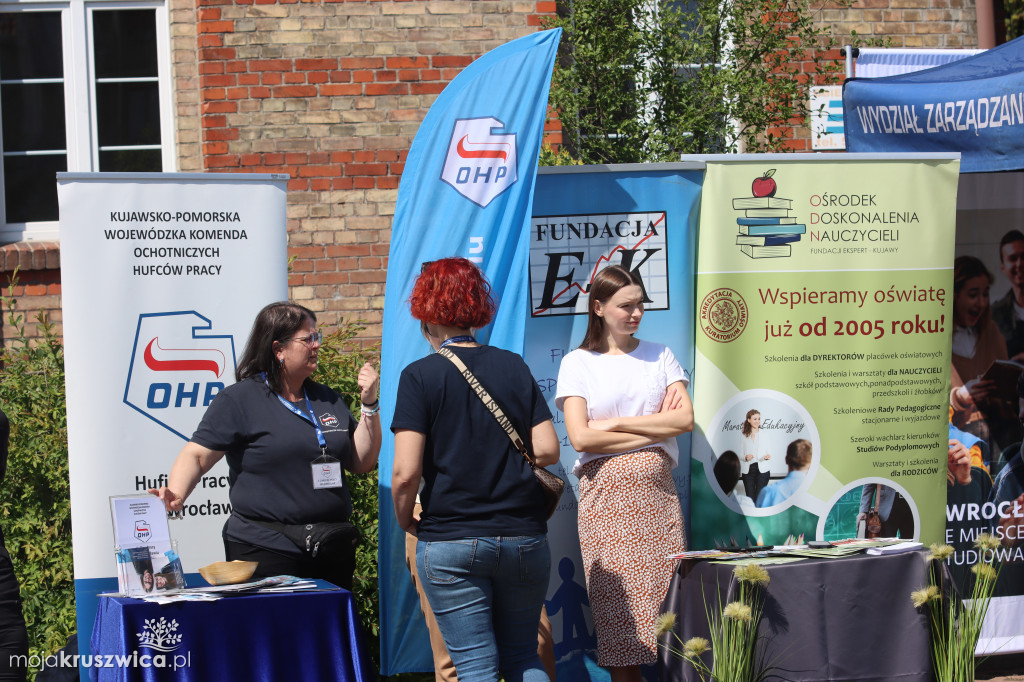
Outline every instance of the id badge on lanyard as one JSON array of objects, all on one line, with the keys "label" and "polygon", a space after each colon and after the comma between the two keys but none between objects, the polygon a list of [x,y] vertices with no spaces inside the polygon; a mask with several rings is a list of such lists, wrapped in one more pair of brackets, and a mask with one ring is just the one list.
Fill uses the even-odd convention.
[{"label": "id badge on lanyard", "polygon": [[314,490],[322,489],[337,488],[343,487],[344,483],[342,474],[342,470],[340,461],[329,454],[325,446],[320,453],[322,454],[311,463],[312,472],[313,486]]},{"label": "id badge on lanyard", "polygon": [[[280,402],[289,410],[313,425],[321,454],[311,462],[313,490],[343,487],[344,483],[340,461],[330,455],[323,433],[317,421],[307,394],[303,389],[303,394],[308,414],[304,413],[281,396],[277,395]],[[264,381],[269,386],[265,374]]]}]

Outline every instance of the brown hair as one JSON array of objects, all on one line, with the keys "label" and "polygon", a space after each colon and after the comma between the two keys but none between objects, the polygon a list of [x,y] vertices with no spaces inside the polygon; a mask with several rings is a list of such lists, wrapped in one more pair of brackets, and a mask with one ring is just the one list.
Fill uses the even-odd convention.
[{"label": "brown hair", "polygon": [[[984,264],[977,258],[970,256],[960,256],[954,260],[954,310],[953,314],[955,318],[956,297],[964,287],[967,281],[976,277],[985,277],[991,286],[993,277]],[[991,305],[988,305],[975,325],[975,329],[982,329],[987,325],[991,315]]]},{"label": "brown hair", "polygon": [[798,439],[791,442],[788,446],[786,452],[785,461],[791,470],[801,470],[806,468],[810,463],[812,459],[812,445],[807,439]]},{"label": "brown hair", "polygon": [[280,365],[276,360],[273,344],[291,338],[309,321],[316,325],[316,317],[314,313],[303,306],[285,301],[269,304],[258,313],[236,371],[236,380],[240,381],[248,377],[265,373],[268,384],[273,391],[279,393],[283,390]]},{"label": "brown hair", "polygon": [[745,437],[750,436],[753,430],[749,420],[750,420],[752,416],[761,414],[758,410],[752,409],[747,412],[742,428],[742,435]]},{"label": "brown hair", "polygon": [[613,295],[626,286],[635,285],[642,287],[642,283],[636,275],[625,268],[613,265],[603,269],[594,277],[589,290],[588,311],[588,321],[585,336],[579,348],[593,351],[599,348],[603,339],[605,327],[604,320],[596,314],[596,303],[606,303]]}]

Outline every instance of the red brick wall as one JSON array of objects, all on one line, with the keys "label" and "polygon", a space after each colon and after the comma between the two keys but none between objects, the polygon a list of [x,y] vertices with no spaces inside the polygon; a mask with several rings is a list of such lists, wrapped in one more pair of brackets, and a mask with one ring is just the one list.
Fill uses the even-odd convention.
[{"label": "red brick wall", "polygon": [[[11,322],[7,303],[12,298],[16,304],[16,314],[20,315],[26,337],[38,338],[38,317],[42,312],[54,326],[57,334],[62,334],[61,290],[59,264],[59,246],[54,242],[20,242],[0,247],[0,294],[3,298],[3,323],[0,327],[0,333],[3,343],[9,347],[19,332]],[[16,279],[16,285],[11,287],[12,279]]]},{"label": "red brick wall", "polygon": [[[342,318],[367,322],[366,341],[379,339],[391,221],[405,156],[421,120],[437,94],[471,60],[500,44],[539,29],[542,17],[556,11],[551,0],[169,0],[178,171],[288,173],[288,220],[291,297],[316,310],[327,328]],[[858,0],[848,10],[820,9],[820,19],[839,37],[856,30],[859,39],[888,39],[893,46],[971,47],[976,44],[973,3],[968,0]],[[23,243],[0,248],[0,284],[8,294],[7,275],[20,263],[22,286],[14,291],[31,326],[37,312],[46,309],[53,321],[60,321],[58,253],[56,245]],[[795,123],[789,149],[810,150],[809,132]],[[549,141],[560,138],[556,120],[549,125]],[[837,51],[824,55],[842,65]],[[4,320],[4,339],[12,333]]]},{"label": "red brick wall", "polygon": [[541,14],[554,12],[554,2],[436,0],[311,2],[251,0],[198,0],[197,29],[198,115],[201,130],[202,168],[208,171],[288,173],[288,209],[289,255],[293,258],[289,280],[292,298],[317,311],[325,327],[341,318],[366,321],[365,339],[379,339],[391,221],[406,153],[429,106],[443,87],[477,56],[505,42],[537,30]]}]

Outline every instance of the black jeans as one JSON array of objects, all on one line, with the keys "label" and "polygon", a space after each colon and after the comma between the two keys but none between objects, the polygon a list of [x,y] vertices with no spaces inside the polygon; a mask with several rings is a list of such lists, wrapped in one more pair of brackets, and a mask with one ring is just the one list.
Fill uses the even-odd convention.
[{"label": "black jeans", "polygon": [[756,504],[758,495],[761,490],[768,485],[770,478],[770,471],[761,472],[757,463],[755,462],[750,465],[748,473],[742,475],[742,480],[744,484],[745,494]]},{"label": "black jeans", "polygon": [[321,556],[315,557],[286,555],[244,543],[225,540],[225,549],[227,560],[255,561],[259,563],[252,579],[257,579],[279,575],[289,575],[301,578],[313,578],[325,580],[351,591],[355,562],[355,547],[341,556]]}]

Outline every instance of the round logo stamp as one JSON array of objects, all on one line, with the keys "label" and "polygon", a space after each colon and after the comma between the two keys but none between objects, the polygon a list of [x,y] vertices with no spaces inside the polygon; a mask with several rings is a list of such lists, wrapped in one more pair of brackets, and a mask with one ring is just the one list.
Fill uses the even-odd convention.
[{"label": "round logo stamp", "polygon": [[718,342],[727,343],[737,338],[744,330],[748,321],[748,308],[743,298],[734,290],[727,288],[720,288],[712,291],[705,296],[700,305],[699,314],[700,325],[706,336]]}]

